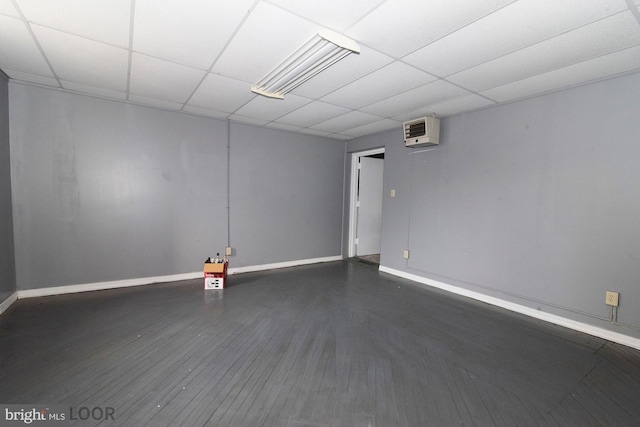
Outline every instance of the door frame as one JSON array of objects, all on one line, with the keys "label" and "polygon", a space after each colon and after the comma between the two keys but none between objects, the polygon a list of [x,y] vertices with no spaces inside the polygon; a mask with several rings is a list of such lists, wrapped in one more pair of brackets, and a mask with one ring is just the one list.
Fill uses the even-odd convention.
[{"label": "door frame", "polygon": [[349,224],[348,247],[348,258],[355,257],[356,251],[355,241],[357,228],[357,205],[358,173],[358,165],[360,157],[365,157],[373,155],[385,153],[385,147],[379,148],[360,151],[351,153],[351,168],[350,191]]}]

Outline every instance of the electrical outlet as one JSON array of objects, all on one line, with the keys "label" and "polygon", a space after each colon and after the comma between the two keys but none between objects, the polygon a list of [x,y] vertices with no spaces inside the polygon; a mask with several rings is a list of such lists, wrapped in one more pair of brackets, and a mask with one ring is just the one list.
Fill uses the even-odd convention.
[{"label": "electrical outlet", "polygon": [[225,248],[225,255],[227,256],[231,256],[232,254],[232,246],[231,248],[230,246]]},{"label": "electrical outlet", "polygon": [[391,189],[390,192],[390,197],[394,198],[396,195],[396,191],[395,189]]},{"label": "electrical outlet", "polygon": [[619,303],[619,293],[610,291],[606,291],[606,301],[605,299],[606,304],[611,306],[618,307]]},{"label": "electrical outlet", "polygon": [[403,258],[405,259],[409,259],[409,250],[404,250],[403,253]]}]

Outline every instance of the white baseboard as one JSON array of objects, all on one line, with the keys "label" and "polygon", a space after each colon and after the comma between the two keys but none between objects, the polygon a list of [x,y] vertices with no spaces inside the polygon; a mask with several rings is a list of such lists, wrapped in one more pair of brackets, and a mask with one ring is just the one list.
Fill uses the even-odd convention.
[{"label": "white baseboard", "polygon": [[111,289],[135,286],[147,285],[157,283],[194,279],[203,277],[203,272],[191,273],[150,277],[124,280],[100,282],[85,284],[81,284],[55,287],[24,290],[17,291],[19,299],[65,294],[72,293]]},{"label": "white baseboard", "polygon": [[414,281],[418,283],[433,287],[457,294],[503,308],[541,320],[618,343],[640,350],[640,339],[591,325],[541,311],[480,293],[416,275],[387,267],[380,266],[379,271]]},{"label": "white baseboard", "polygon": [[[0,314],[3,310],[2,308],[6,305],[5,309],[17,299],[57,295],[119,288],[146,285],[150,284],[203,278],[203,271],[198,272],[132,279],[63,286],[25,290],[19,290],[13,295],[14,299],[10,301],[11,297],[0,305]],[[333,256],[331,257],[308,259],[277,263],[233,268],[229,268],[228,274],[259,271],[280,268],[327,262],[342,260],[342,256]]]},{"label": "white baseboard", "polygon": [[0,314],[1,314],[9,308],[18,298],[18,293],[14,292],[6,299],[0,303]]},{"label": "white baseboard", "polygon": [[292,261],[268,264],[233,268],[229,268],[228,274],[251,272],[267,270],[290,267],[304,265],[336,261],[343,260],[342,256],[333,256],[329,257],[298,260]]}]

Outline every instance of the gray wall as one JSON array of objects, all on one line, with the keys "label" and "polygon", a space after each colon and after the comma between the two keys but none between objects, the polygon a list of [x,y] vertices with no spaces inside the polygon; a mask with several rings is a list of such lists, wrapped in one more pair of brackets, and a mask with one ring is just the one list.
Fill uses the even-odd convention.
[{"label": "gray wall", "polygon": [[233,123],[231,130],[231,245],[238,249],[234,261],[238,265],[257,265],[341,255],[341,244],[344,142]]},{"label": "gray wall", "polygon": [[14,257],[14,247],[11,194],[10,153],[9,109],[8,81],[0,70],[0,303],[16,291],[16,281]]},{"label": "gray wall", "polygon": [[10,87],[12,174],[14,193],[15,248],[18,290],[195,272],[217,245],[223,245],[226,239],[226,209],[217,202],[212,190],[213,185],[226,180],[226,124],[222,122],[12,83]]},{"label": "gray wall", "polygon": [[[230,235],[234,251],[231,268],[340,255],[344,142],[300,135],[83,96],[14,83],[10,83],[12,172],[17,285],[19,290],[199,272],[207,256],[223,251]],[[230,176],[231,230],[227,225],[227,144],[231,146]]]},{"label": "gray wall", "polygon": [[[404,148],[400,129],[348,142],[348,152],[385,145],[385,185],[381,264],[387,267],[439,281],[629,335],[640,336],[640,179],[638,136],[640,132],[640,73],[442,120],[440,147],[414,149]],[[612,309],[604,304],[606,290],[620,291],[619,326],[608,321]],[[410,249],[410,260],[402,259],[402,249]],[[396,198],[388,197],[391,188],[396,189]]]}]

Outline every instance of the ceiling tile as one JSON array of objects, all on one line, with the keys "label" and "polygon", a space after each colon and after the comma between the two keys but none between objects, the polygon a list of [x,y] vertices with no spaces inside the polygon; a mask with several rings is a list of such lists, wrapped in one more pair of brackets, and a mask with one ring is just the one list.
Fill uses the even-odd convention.
[{"label": "ceiling tile", "polygon": [[0,66],[0,70],[1,69],[12,79],[19,81],[49,86],[60,87],[59,83],[55,78],[49,77],[26,73],[19,71],[4,68]]},{"label": "ceiling tile", "polygon": [[[430,0],[395,0],[386,2],[346,32],[348,36],[360,41],[364,44],[396,58],[400,58],[498,9],[516,0],[450,0],[446,1]],[[399,31],[403,37],[394,37]]]},{"label": "ceiling tile", "polygon": [[19,15],[16,10],[11,1],[12,0],[0,0],[0,15],[5,15],[13,17],[19,17]]},{"label": "ceiling tile", "polygon": [[333,133],[340,133],[340,132],[367,124],[373,123],[380,120],[380,117],[357,111],[352,111],[342,115],[328,120],[313,126],[311,126],[311,129]]},{"label": "ceiling tile", "polygon": [[172,0],[136,0],[133,46],[135,51],[192,67],[207,70],[222,50],[238,26],[245,17],[254,1],[250,0],[219,1],[201,0],[178,1]]},{"label": "ceiling tile", "polygon": [[93,86],[87,85],[61,80],[62,87],[68,90],[86,94],[95,95],[99,96],[113,99],[126,100],[127,96],[126,92],[120,92],[107,89],[100,88]]},{"label": "ceiling tile", "polygon": [[322,98],[322,100],[331,103],[349,108],[356,109],[374,103],[403,92],[423,85],[435,80],[434,77],[411,66],[398,62],[394,62]]},{"label": "ceiling tile", "polygon": [[328,138],[345,141],[352,139],[352,137],[344,135],[333,133],[335,134],[328,134],[326,137]]},{"label": "ceiling tile", "polygon": [[200,107],[230,113],[235,111],[253,98],[256,95],[250,91],[250,85],[246,82],[236,80],[216,74],[209,73],[205,79],[196,91],[187,104]]},{"label": "ceiling tile", "polygon": [[383,117],[393,117],[407,111],[412,111],[433,103],[452,98],[458,98],[469,93],[461,88],[443,80],[436,80],[436,81],[389,98],[361,109],[363,111]]},{"label": "ceiling tile", "polygon": [[309,20],[325,27],[338,31],[342,31],[353,24],[368,13],[385,0],[350,0],[346,2],[342,0],[305,1],[293,0],[268,0],[268,2],[277,5]]},{"label": "ceiling tile", "polygon": [[315,101],[301,107],[294,111],[286,115],[279,118],[276,122],[293,125],[295,124],[301,127],[308,127],[346,113],[350,111],[349,109],[319,101]]},{"label": "ceiling tile", "polygon": [[317,99],[330,93],[366,75],[371,73],[393,61],[390,57],[375,51],[365,46],[361,46],[361,50],[360,54],[352,54],[322,72],[294,90],[293,93],[310,98]]},{"label": "ceiling tile", "polygon": [[30,22],[94,40],[125,48],[129,46],[130,10],[130,0],[57,0],[53,1],[31,0],[15,0],[26,18]]},{"label": "ceiling tile", "polygon": [[258,95],[254,95],[254,98],[235,112],[241,116],[257,118],[261,120],[272,121],[277,119],[311,102],[310,99],[298,96],[289,93],[283,100],[277,99],[273,99]]},{"label": "ceiling tile", "polygon": [[321,136],[325,137],[331,134],[330,132],[321,131],[309,128],[305,128],[298,131],[301,133],[317,136]]},{"label": "ceiling tile", "polygon": [[446,79],[450,81],[478,92],[519,80],[541,73],[564,67],[635,45],[640,44],[640,27],[638,23],[630,12],[624,12],[596,22],[494,60],[453,75]]},{"label": "ceiling tile", "polygon": [[407,56],[403,60],[435,75],[446,76],[463,70],[536,43],[620,11],[625,10],[627,6],[625,0],[520,0],[437,41]]},{"label": "ceiling tile", "polygon": [[227,113],[211,110],[204,108],[191,106],[187,105],[182,110],[182,111],[199,115],[204,116],[222,119],[226,119],[229,114]]},{"label": "ceiling tile", "polygon": [[231,120],[238,121],[243,123],[252,124],[260,126],[265,126],[268,122],[269,121],[251,117],[244,116],[237,114],[233,114],[229,116],[230,121]]},{"label": "ceiling tile", "polygon": [[287,125],[282,123],[275,122],[271,122],[267,124],[264,126],[277,129],[290,131],[295,132],[296,132],[302,129],[302,127],[298,126]]},{"label": "ceiling tile", "polygon": [[260,2],[239,30],[213,67],[211,71],[239,80],[255,83],[309,40],[322,28],[275,6]]},{"label": "ceiling tile", "polygon": [[435,114],[440,117],[456,114],[465,111],[469,111],[489,106],[495,104],[495,102],[479,95],[473,94],[469,94],[458,98],[450,99],[426,106],[413,112],[407,113],[394,117],[394,119],[402,122],[425,116],[432,114]]},{"label": "ceiling tile", "polygon": [[179,110],[182,106],[182,104],[161,99],[151,98],[132,94],[129,97],[129,101],[133,103],[142,105],[155,107],[172,110]]},{"label": "ceiling tile", "polygon": [[33,40],[24,23],[20,20],[4,16],[0,16],[0,39],[2,42],[0,45],[0,69],[11,69],[27,73],[53,77],[50,69]]},{"label": "ceiling tile", "polygon": [[134,94],[150,98],[180,103],[184,103],[191,95],[206,73],[203,71],[139,54],[134,53],[132,58],[130,92]]},{"label": "ceiling tile", "polygon": [[87,84],[102,88],[125,92],[128,66],[128,54],[127,50],[48,28],[32,25],[33,30],[48,58],[57,76],[64,80]]},{"label": "ceiling tile", "polygon": [[488,90],[481,94],[501,102],[509,101],[569,86],[583,83],[592,80],[634,70],[640,70],[640,45],[630,48],[543,74],[535,76],[502,86]]},{"label": "ceiling tile", "polygon": [[398,121],[389,119],[385,119],[380,121],[379,121],[354,128],[343,131],[341,134],[351,137],[358,137],[397,128],[400,136],[402,133],[402,123]]}]

